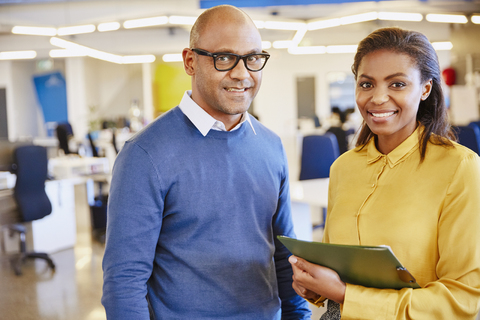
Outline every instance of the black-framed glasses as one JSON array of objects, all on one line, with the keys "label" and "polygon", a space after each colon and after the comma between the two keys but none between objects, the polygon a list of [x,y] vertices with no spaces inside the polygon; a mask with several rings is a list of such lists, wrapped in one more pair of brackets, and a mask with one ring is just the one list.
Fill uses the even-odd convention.
[{"label": "black-framed glasses", "polygon": [[270,56],[267,52],[246,54],[247,55],[240,55],[232,53],[220,52],[212,53],[202,49],[195,48],[191,49],[191,50],[200,55],[208,56],[213,58],[214,64],[215,69],[219,71],[227,71],[231,70],[236,67],[241,58],[244,62],[245,66],[247,70],[255,72],[263,69],[266,63]]}]

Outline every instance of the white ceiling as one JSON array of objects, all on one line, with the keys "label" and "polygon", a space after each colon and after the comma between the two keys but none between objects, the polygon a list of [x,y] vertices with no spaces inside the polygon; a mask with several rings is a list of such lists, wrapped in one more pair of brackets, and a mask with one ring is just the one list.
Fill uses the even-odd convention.
[{"label": "white ceiling", "polygon": [[[49,37],[16,35],[11,34],[11,28],[16,25],[27,26],[41,26],[58,27],[116,21],[121,22],[130,19],[167,15],[198,16],[203,10],[199,9],[199,0],[100,0],[40,1],[36,0],[24,1],[16,0],[0,1],[0,51],[27,50],[37,50],[39,57],[46,57],[49,50],[56,48],[49,43]],[[379,1],[327,4],[267,7],[257,8],[242,8],[255,20],[282,20],[289,19],[304,20],[333,18],[373,11],[416,12],[424,14],[431,13],[461,13],[469,15],[480,12],[480,0],[422,0],[410,1]],[[183,47],[188,46],[188,29],[180,27],[159,26],[157,27],[114,31],[105,33],[95,32],[90,34],[71,36],[63,38],[97,49],[117,54],[157,54],[179,52]],[[387,23],[375,21],[335,28],[309,32],[304,38],[307,45],[355,44],[373,29]],[[415,24],[395,23],[394,24],[430,33],[433,41],[443,41],[441,32],[446,27],[438,24],[423,21]],[[278,40],[292,40],[294,31],[278,31],[261,29],[263,40],[273,41]]]}]

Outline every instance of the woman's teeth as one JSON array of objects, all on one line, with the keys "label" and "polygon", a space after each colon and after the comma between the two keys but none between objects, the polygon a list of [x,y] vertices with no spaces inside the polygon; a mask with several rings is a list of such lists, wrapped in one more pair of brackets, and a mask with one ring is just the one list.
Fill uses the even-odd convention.
[{"label": "woman's teeth", "polygon": [[241,92],[245,91],[245,88],[238,89],[236,88],[227,88],[227,91]]},{"label": "woman's teeth", "polygon": [[375,117],[379,117],[381,118],[390,116],[394,114],[396,112],[389,112],[385,113],[370,113]]}]

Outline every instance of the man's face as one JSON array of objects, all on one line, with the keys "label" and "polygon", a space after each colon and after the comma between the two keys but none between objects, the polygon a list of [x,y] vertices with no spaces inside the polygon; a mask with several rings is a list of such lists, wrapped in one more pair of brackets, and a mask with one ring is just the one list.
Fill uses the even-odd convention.
[{"label": "man's face", "polygon": [[[233,70],[225,71],[217,71],[214,66],[214,62],[212,57],[199,55],[190,51],[193,55],[192,64],[193,69],[192,76],[192,99],[208,113],[219,120],[228,115],[237,115],[243,113],[247,110],[257,93],[261,83],[262,71],[253,72],[246,69],[244,61],[240,60]],[[261,53],[261,39],[257,29],[251,24],[215,21],[209,24],[201,34],[197,47],[212,53],[225,52],[243,55],[251,53]]]}]

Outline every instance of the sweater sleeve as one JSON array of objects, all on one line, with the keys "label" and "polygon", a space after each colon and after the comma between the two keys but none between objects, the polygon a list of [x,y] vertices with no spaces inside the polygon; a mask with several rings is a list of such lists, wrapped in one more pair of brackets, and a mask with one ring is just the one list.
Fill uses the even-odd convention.
[{"label": "sweater sleeve", "polygon": [[377,289],[348,284],[342,309],[342,319],[463,319],[475,319],[480,306],[480,185],[480,164],[478,156],[472,154],[464,159],[459,165],[446,193],[442,210],[438,223],[438,260],[436,266],[436,272],[438,280],[427,283],[419,289],[405,289],[397,290]]},{"label": "sweater sleeve", "polygon": [[108,206],[106,247],[103,262],[104,280],[102,302],[105,308],[108,319],[150,319],[147,298],[147,282],[152,272],[155,250],[159,235],[162,222],[163,202],[160,192],[154,193],[155,189],[160,191],[158,175],[147,153],[133,142],[127,142],[117,158],[114,167]]},{"label": "sweater sleeve", "polygon": [[[281,183],[278,201],[277,211],[274,216],[273,226],[274,234],[275,251],[274,256],[279,296],[281,300],[282,316],[282,320],[305,320],[310,319],[311,313],[307,301],[297,295],[292,286],[292,281],[293,272],[290,264],[287,259],[291,255],[287,248],[275,237],[278,235],[285,235],[291,237],[295,237],[291,215],[290,195],[289,190],[288,169],[285,169],[284,176]],[[285,159],[285,168],[287,168],[286,163]]]}]

